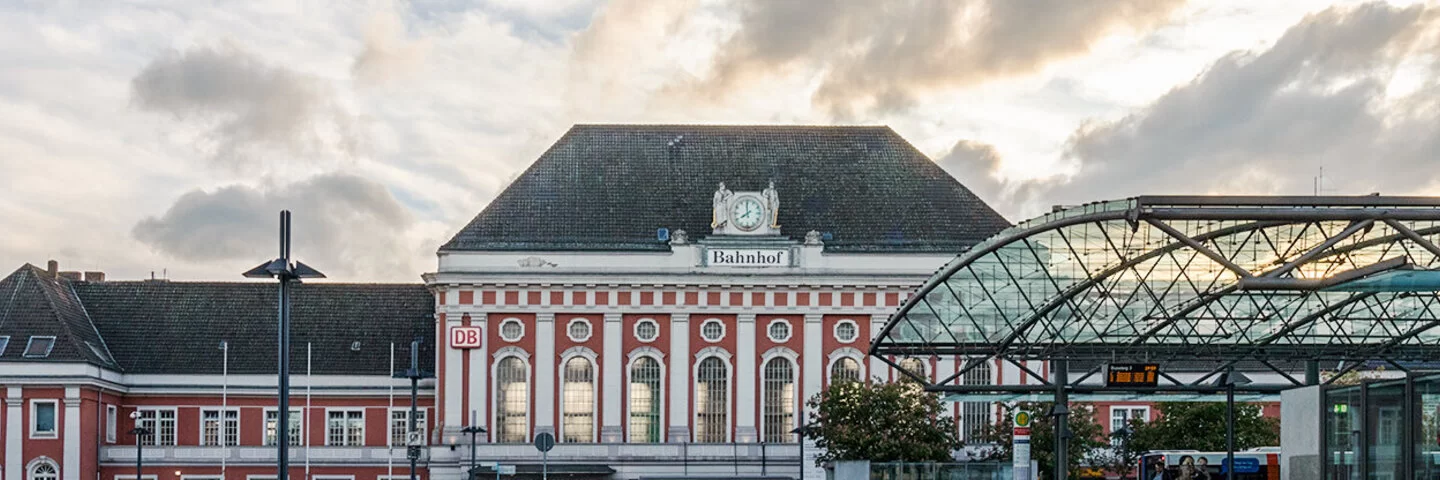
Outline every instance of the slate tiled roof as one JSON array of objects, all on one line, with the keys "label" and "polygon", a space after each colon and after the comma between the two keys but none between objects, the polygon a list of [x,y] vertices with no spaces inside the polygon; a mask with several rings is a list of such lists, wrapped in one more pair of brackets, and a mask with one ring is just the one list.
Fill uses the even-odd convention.
[{"label": "slate tiled roof", "polygon": [[[221,374],[223,365],[221,342],[228,341],[230,374],[268,374],[276,372],[276,284],[272,283],[118,281],[93,283],[75,282],[75,289],[124,373]],[[296,285],[292,290],[291,371],[297,375],[306,373],[306,344],[311,343],[312,374],[390,375],[390,343],[394,341],[397,370],[408,368],[410,340],[424,336],[420,353],[422,370],[434,370],[434,298],[422,284],[351,284],[317,283]],[[359,341],[359,351],[351,351],[352,343]]]},{"label": "slate tiled roof", "polygon": [[684,229],[693,239],[710,234],[711,197],[720,181],[733,191],[760,191],[773,179],[780,198],[779,222],[784,236],[800,239],[811,229],[832,235],[825,248],[831,251],[896,251],[957,252],[1009,226],[1004,218],[888,127],[584,125],[573,127],[440,250],[667,250],[669,245],[656,239],[657,228]]},{"label": "slate tiled roof", "polygon": [[[83,362],[108,367],[114,366],[105,342],[92,324],[84,307],[76,296],[70,281],[50,276],[48,271],[26,264],[0,281],[0,336],[9,336],[8,346],[0,355],[0,361],[51,362]],[[55,337],[54,345],[48,356],[27,358],[23,355],[30,337]]]}]

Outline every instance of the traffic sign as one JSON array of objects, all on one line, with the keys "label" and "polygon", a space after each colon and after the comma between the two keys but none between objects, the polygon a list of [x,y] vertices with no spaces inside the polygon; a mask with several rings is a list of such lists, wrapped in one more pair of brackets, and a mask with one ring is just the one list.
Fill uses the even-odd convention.
[{"label": "traffic sign", "polygon": [[535,436],[534,445],[541,452],[548,452],[554,447],[555,439],[553,435],[548,432],[543,432]]},{"label": "traffic sign", "polygon": [[420,458],[421,448],[417,446],[408,446],[407,449],[407,460],[417,460]]},{"label": "traffic sign", "polygon": [[1021,410],[1023,411],[1017,411],[1014,415],[1013,421],[1015,429],[1029,427],[1031,422],[1031,416],[1028,412]]},{"label": "traffic sign", "polygon": [[418,430],[408,432],[407,439],[407,446],[420,446],[424,445],[424,438],[423,431]]}]

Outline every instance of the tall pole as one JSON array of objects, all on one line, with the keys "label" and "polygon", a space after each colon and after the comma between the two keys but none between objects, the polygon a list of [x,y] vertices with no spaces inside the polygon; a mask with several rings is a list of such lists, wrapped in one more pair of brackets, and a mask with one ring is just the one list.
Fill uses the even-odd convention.
[{"label": "tall pole", "polygon": [[[410,374],[411,386],[411,397],[410,401],[411,405],[409,416],[409,432],[415,432],[417,427],[418,405],[418,381],[420,377],[419,370],[418,350],[420,346],[420,339],[416,339],[412,341],[410,354],[411,358]],[[410,480],[418,480],[417,467],[418,455],[408,455],[410,463]]]},{"label": "tall pole", "polygon": [[136,441],[137,450],[136,469],[136,480],[142,480],[143,442],[141,439],[144,430],[137,428]]},{"label": "tall pole", "polygon": [[[288,435],[289,425],[289,307],[288,276],[282,273],[278,275],[279,283],[278,298],[278,406],[277,447],[277,480],[287,480],[289,461],[288,457],[289,441]],[[290,211],[282,211],[280,217],[280,259],[285,266],[289,266],[290,228]]]},{"label": "tall pole", "polygon": [[1068,382],[1068,363],[1062,359],[1053,363],[1053,381],[1055,386],[1054,405],[1053,410],[1058,413],[1054,416],[1054,442],[1055,480],[1063,480],[1068,478],[1067,440],[1068,433],[1067,429],[1068,423],[1068,393],[1066,389]]},{"label": "tall pole", "polygon": [[1226,372],[1226,442],[1227,446],[1226,475],[1226,480],[1234,480],[1235,466],[1234,462],[1235,440],[1235,434],[1234,430],[1235,422],[1234,411],[1235,389],[1235,381],[1232,370]]}]

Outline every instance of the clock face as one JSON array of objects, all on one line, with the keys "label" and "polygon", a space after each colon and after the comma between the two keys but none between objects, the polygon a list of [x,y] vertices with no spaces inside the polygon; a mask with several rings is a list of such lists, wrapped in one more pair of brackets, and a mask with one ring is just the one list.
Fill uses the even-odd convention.
[{"label": "clock face", "polygon": [[731,220],[738,227],[744,230],[753,230],[761,224],[763,219],[763,207],[757,199],[747,197],[738,200],[732,205]]}]

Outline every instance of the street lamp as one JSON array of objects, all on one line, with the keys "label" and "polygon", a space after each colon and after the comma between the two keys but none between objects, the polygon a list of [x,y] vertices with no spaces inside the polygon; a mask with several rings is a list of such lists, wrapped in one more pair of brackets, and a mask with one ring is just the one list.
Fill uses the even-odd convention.
[{"label": "street lamp", "polygon": [[472,480],[478,476],[478,465],[476,455],[476,443],[477,435],[487,431],[483,427],[476,425],[471,425],[462,428],[461,432],[470,435],[470,457],[471,461],[470,476]]},{"label": "street lamp", "polygon": [[[290,262],[290,212],[284,209],[280,214],[279,257],[261,264],[242,275],[247,278],[276,278],[279,282],[277,303],[278,329],[278,417],[277,422],[278,428],[288,431],[289,379],[289,342],[290,338],[289,325],[290,315],[289,284],[304,278],[325,278],[324,274],[298,261]],[[288,461],[289,435],[277,433],[277,464],[278,472],[276,480],[288,480]]]},{"label": "street lamp", "polygon": [[805,470],[805,464],[804,445],[805,437],[809,436],[818,429],[814,423],[807,423],[790,431],[790,433],[797,434],[799,441],[799,471],[797,474],[797,479],[804,479],[803,475]]},{"label": "street lamp", "polygon": [[130,434],[135,435],[136,439],[136,449],[137,453],[136,464],[136,473],[135,480],[142,480],[143,450],[143,436],[152,434],[152,430],[139,426],[138,420],[140,416],[140,412],[136,411],[129,415],[136,422],[136,426],[129,431]]}]

